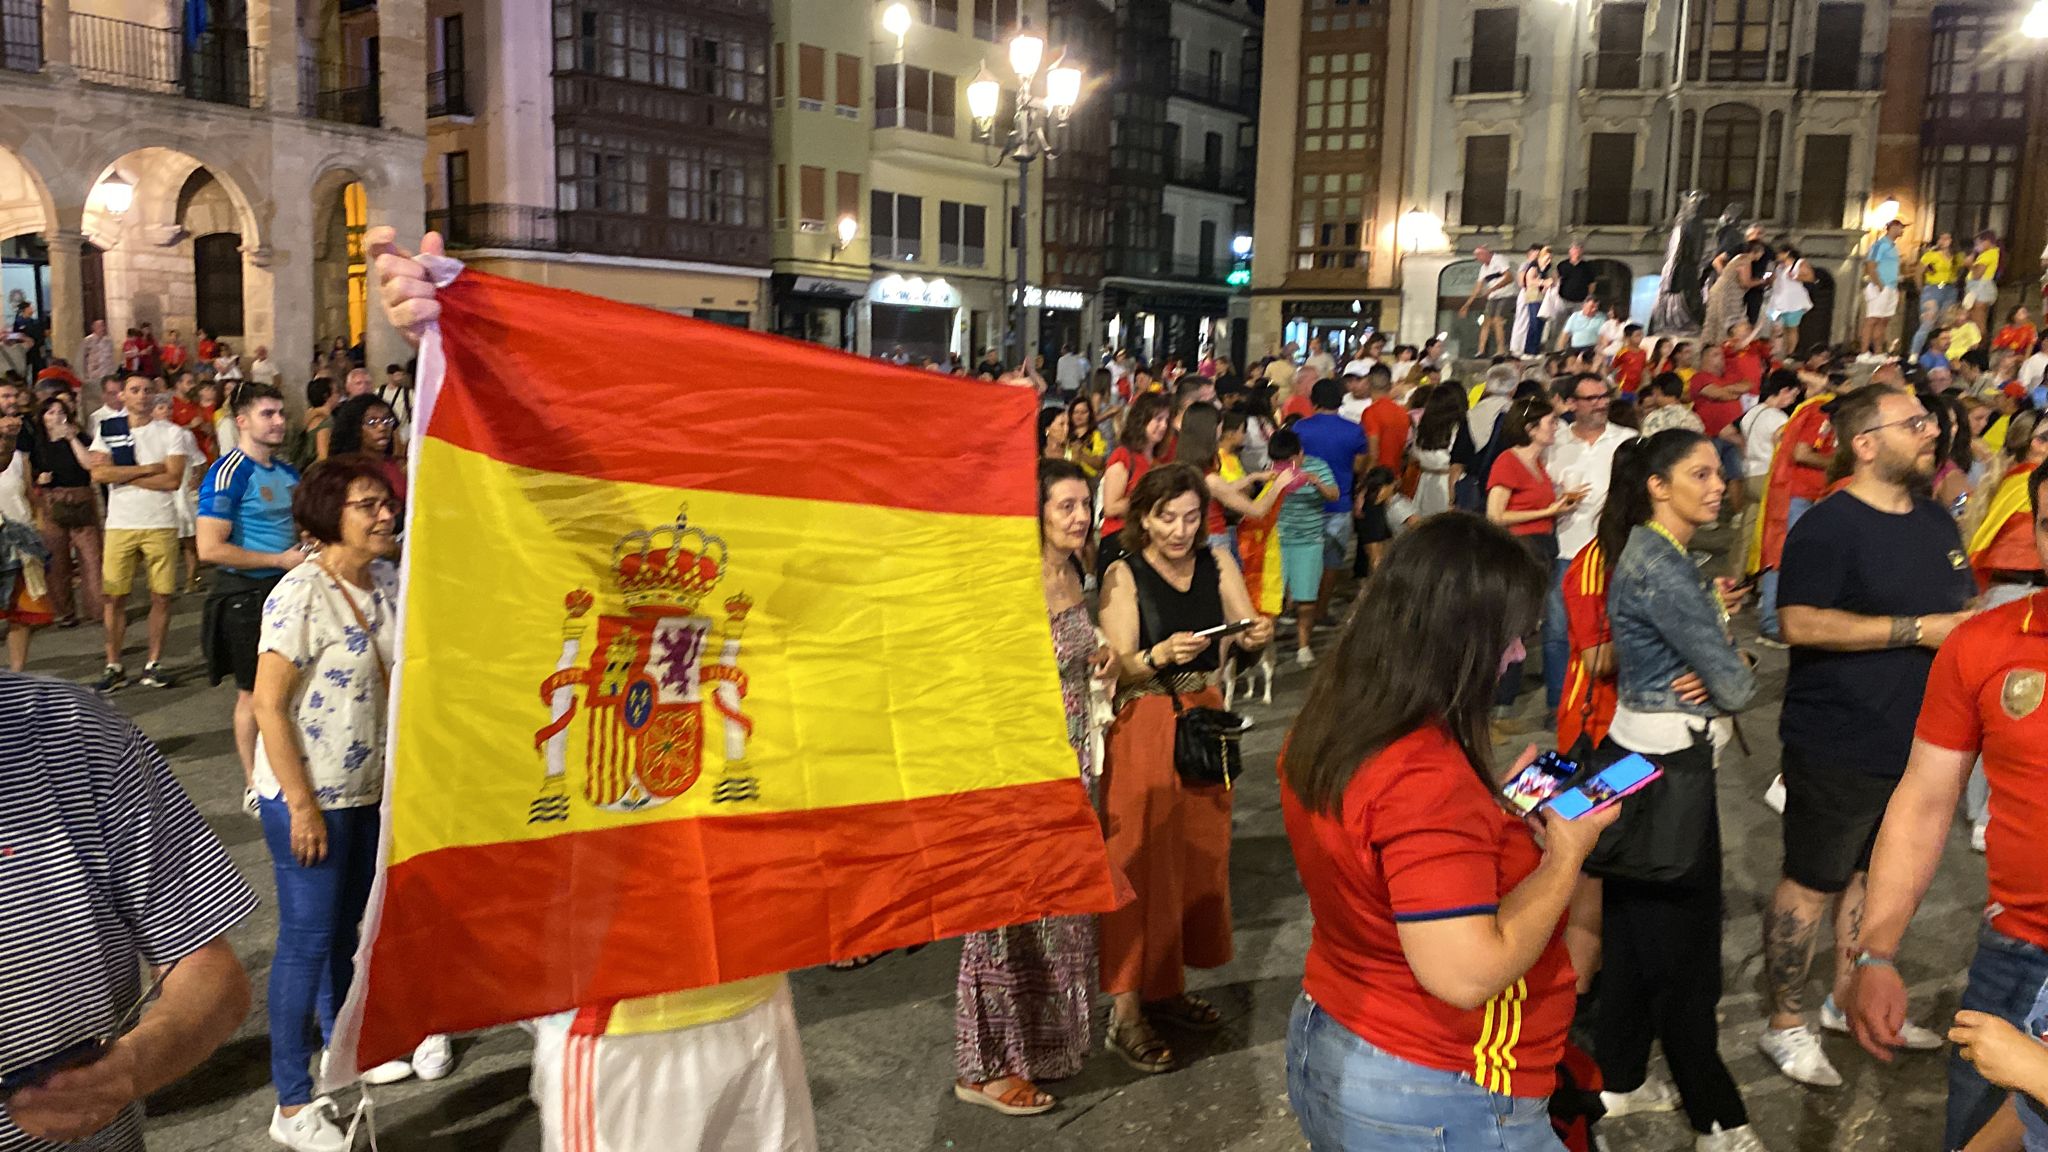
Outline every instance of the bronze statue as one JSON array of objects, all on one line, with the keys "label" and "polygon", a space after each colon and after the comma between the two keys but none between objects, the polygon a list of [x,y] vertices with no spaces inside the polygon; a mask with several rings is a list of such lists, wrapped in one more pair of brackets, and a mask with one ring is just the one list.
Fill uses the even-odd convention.
[{"label": "bronze statue", "polygon": [[1703,259],[1711,263],[1713,251],[1703,249],[1703,226],[1698,214],[1706,194],[1696,189],[1685,193],[1673,218],[1655,306],[1650,320],[1649,331],[1654,334],[1695,333],[1700,329],[1705,311],[1700,270]]}]

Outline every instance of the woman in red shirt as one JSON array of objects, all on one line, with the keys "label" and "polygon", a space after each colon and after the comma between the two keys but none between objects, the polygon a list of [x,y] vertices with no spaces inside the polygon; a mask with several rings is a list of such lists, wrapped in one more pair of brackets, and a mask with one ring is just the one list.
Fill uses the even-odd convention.
[{"label": "woman in red shirt", "polygon": [[[1543,464],[1543,457],[1555,440],[1558,422],[1547,400],[1537,396],[1516,401],[1504,416],[1500,434],[1503,450],[1495,460],[1488,478],[1487,518],[1508,529],[1538,562],[1548,581],[1557,579],[1558,546],[1555,534],[1556,517],[1585,498],[1584,487],[1558,494]],[[1509,665],[1499,683],[1495,704],[1504,710],[1513,704],[1520,687],[1522,662],[1519,658]]]},{"label": "woman in red shirt", "polygon": [[2032,322],[2030,314],[2024,304],[2015,307],[2010,314],[2006,325],[1999,330],[1993,342],[1994,349],[2010,350],[2022,357],[2031,355],[2040,336]]},{"label": "woman in red shirt", "polygon": [[1393,542],[1300,713],[1280,766],[1284,823],[1314,918],[1301,996],[1292,1013],[1287,1050],[1290,1101],[1312,1149],[1416,1147],[1558,1149],[1546,1108],[1574,1008],[1573,978],[1560,929],[1581,865],[1616,807],[1572,821],[1542,815],[1542,842],[1496,799],[1499,783],[1535,758],[1533,746],[1504,774],[1492,764],[1485,700],[1535,621],[1549,578],[1510,534],[1469,515],[1450,513],[1427,520]]},{"label": "woman in red shirt", "polygon": [[1126,411],[1115,448],[1104,462],[1099,497],[1103,512],[1102,537],[1097,559],[1097,575],[1102,575],[1123,553],[1119,539],[1129,504],[1129,495],[1150,468],[1155,464],[1169,431],[1171,403],[1163,394],[1146,392],[1136,396]]}]

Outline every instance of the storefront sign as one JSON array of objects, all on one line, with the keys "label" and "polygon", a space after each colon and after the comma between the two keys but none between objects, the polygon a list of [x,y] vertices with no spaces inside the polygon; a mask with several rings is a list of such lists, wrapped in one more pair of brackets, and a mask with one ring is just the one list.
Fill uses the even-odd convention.
[{"label": "storefront sign", "polygon": [[867,293],[867,287],[860,283],[813,276],[794,276],[791,281],[789,291],[795,294],[821,296],[844,299],[857,299]]},{"label": "storefront sign", "polygon": [[1285,300],[1282,306],[1282,316],[1291,319],[1316,319],[1356,321],[1377,325],[1381,314],[1381,300],[1358,298],[1335,300]]},{"label": "storefront sign", "polygon": [[956,290],[942,278],[928,280],[918,276],[906,277],[892,273],[876,280],[869,286],[868,299],[877,303],[931,307],[956,308],[960,306],[960,298]]},{"label": "storefront sign", "polygon": [[[1025,290],[1025,307],[1030,308],[1042,307],[1051,310],[1078,311],[1085,307],[1085,294],[1079,290],[1065,289],[1042,290],[1037,286],[1028,286]],[[1016,300],[1016,290],[1012,288],[1008,298],[1013,305]]]}]

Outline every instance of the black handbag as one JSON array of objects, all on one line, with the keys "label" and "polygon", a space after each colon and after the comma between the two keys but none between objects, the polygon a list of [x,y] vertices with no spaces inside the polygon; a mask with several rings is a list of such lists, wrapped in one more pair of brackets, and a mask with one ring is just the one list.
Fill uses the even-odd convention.
[{"label": "black handbag", "polygon": [[[1686,885],[1697,882],[1708,868],[1720,868],[1712,737],[1702,732],[1691,746],[1674,753],[1650,757],[1663,771],[1663,777],[1622,801],[1619,820],[1603,833],[1584,865],[1585,872],[1605,879]],[[1603,740],[1593,756],[1601,768],[1631,754],[1610,738]]]},{"label": "black handbag", "polygon": [[[1175,714],[1174,766],[1183,783],[1192,786],[1230,786],[1243,770],[1241,739],[1250,722],[1236,712],[1205,706],[1186,708],[1164,673],[1155,669],[1154,679],[1167,689]],[[1146,634],[1146,619],[1158,620],[1158,612],[1146,582],[1133,571],[1132,578],[1138,593],[1141,641]]]}]

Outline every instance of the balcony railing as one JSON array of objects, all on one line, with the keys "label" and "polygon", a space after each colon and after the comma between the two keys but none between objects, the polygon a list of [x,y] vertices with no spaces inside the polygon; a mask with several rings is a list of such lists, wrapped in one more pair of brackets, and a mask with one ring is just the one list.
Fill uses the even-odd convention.
[{"label": "balcony railing", "polygon": [[1581,89],[1595,91],[1649,91],[1663,88],[1665,81],[1665,55],[1661,53],[1621,52],[1590,52],[1582,59]]},{"label": "balcony railing", "polygon": [[1243,195],[1248,193],[1250,185],[1249,174],[1239,170],[1233,170],[1221,164],[1212,165],[1201,159],[1167,156],[1165,164],[1165,177],[1168,183],[1228,194]]},{"label": "balcony railing", "polygon": [[1520,191],[1516,189],[1503,189],[1489,194],[1474,195],[1469,192],[1454,191],[1446,193],[1443,218],[1448,227],[1463,228],[1488,228],[1513,227],[1519,223]]},{"label": "balcony railing", "polygon": [[336,123],[376,127],[381,123],[378,78],[376,71],[359,66],[303,56],[301,60],[301,110],[303,115]]},{"label": "balcony railing", "polygon": [[23,72],[38,72],[42,66],[41,9],[39,0],[0,0],[0,69]]},{"label": "balcony railing", "polygon": [[466,83],[466,72],[462,70],[434,71],[427,75],[428,95],[428,117],[457,116],[469,116],[473,114],[467,98]]},{"label": "balcony railing", "polygon": [[244,106],[260,104],[261,51],[248,45],[246,30],[232,27],[213,29],[189,37],[179,28],[163,28],[76,12],[70,17],[74,64],[81,79],[94,83],[215,103]]},{"label": "balcony railing", "polygon": [[876,107],[876,128],[898,127],[950,138],[956,136],[957,118],[952,115],[935,115],[925,109],[898,107]]},{"label": "balcony railing", "polygon": [[1170,73],[1170,89],[1173,94],[1205,103],[1238,111],[1249,109],[1251,93],[1236,80],[1230,78],[1175,68]]},{"label": "balcony railing", "polygon": [[502,248],[526,251],[570,252],[760,265],[768,260],[768,231],[764,228],[737,228],[642,214],[596,210],[568,210],[504,204],[474,204],[427,212],[426,227],[441,232],[452,249]]},{"label": "balcony railing", "polygon": [[1805,190],[1793,189],[1784,194],[1779,220],[1784,224],[1795,228],[1851,231],[1861,229],[1869,195],[1859,192],[1839,195],[1821,189],[1809,195]]},{"label": "balcony railing", "polygon": [[1827,53],[1801,56],[1798,62],[1798,87],[1810,91],[1836,91],[1875,92],[1883,89],[1884,54]]},{"label": "balcony railing", "polygon": [[1586,226],[1621,226],[1648,227],[1652,221],[1650,189],[1614,188],[1581,188],[1574,191],[1572,201],[1572,224]]},{"label": "balcony railing", "polygon": [[1530,56],[1518,55],[1508,60],[1489,58],[1460,57],[1453,61],[1453,95],[1459,97],[1475,97],[1526,94],[1528,90]]}]

